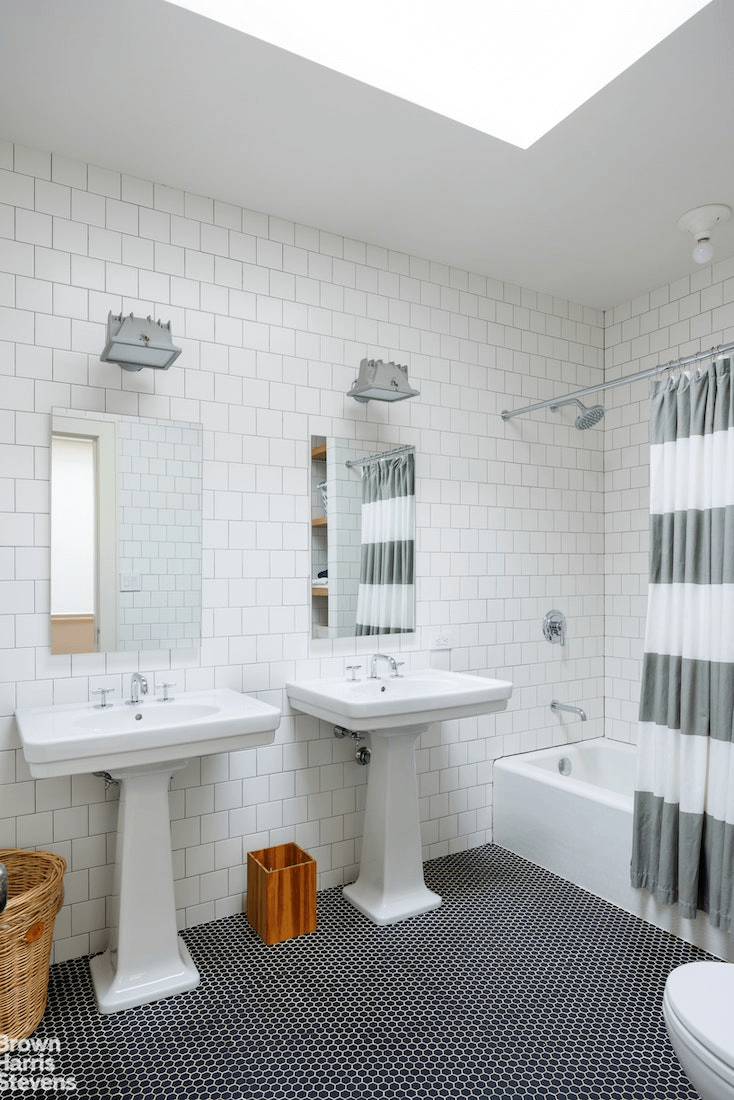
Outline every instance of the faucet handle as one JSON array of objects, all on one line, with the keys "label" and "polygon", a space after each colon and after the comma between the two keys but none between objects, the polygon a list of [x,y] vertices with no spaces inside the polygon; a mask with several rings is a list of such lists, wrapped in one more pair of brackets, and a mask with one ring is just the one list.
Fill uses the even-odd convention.
[{"label": "faucet handle", "polygon": [[359,677],[358,678],[357,673],[362,667],[360,663],[355,665],[350,665],[346,666],[346,671],[352,674],[347,678],[349,682],[354,682],[358,681]]},{"label": "faucet handle", "polygon": [[403,676],[406,663],[405,661],[396,662],[394,677],[398,678]]},{"label": "faucet handle", "polygon": [[95,705],[95,709],[101,709],[111,705],[107,701],[107,695],[114,693],[115,689],[113,688],[102,688],[98,689],[93,689],[91,693],[93,695],[102,695],[102,699],[101,703]]},{"label": "faucet handle", "polygon": [[161,686],[163,690],[163,697],[158,701],[164,702],[169,701],[173,701],[172,697],[169,697],[168,690],[171,687],[176,686],[176,682],[162,682]]}]

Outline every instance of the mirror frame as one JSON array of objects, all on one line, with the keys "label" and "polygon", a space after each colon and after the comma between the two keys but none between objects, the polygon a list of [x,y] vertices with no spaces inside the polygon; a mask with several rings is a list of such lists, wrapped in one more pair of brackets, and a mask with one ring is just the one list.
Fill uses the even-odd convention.
[{"label": "mirror frame", "polygon": [[[310,434],[310,519],[311,641],[399,636],[416,636],[416,626],[383,634],[359,635],[355,634],[357,598],[361,563],[361,533],[362,485],[358,470],[348,469],[341,476],[341,467],[346,458],[357,459],[370,451],[393,450],[396,445],[366,442],[338,436],[328,436],[314,432]],[[317,586],[317,574],[325,563],[329,573],[328,584]],[[348,624],[343,621],[347,611],[339,608],[345,583],[347,604],[351,618]],[[319,483],[325,480],[329,506],[328,516],[319,491]],[[345,494],[340,491],[347,486],[353,487],[354,493]],[[414,585],[414,621],[416,611],[417,591]],[[418,530],[413,516],[413,539]],[[338,455],[330,461],[330,452]]]},{"label": "mirror frame", "polygon": [[[96,543],[97,563],[95,579],[94,648],[89,648],[88,643],[79,648],[73,642],[65,644],[70,648],[55,648],[53,624],[51,631],[51,654],[94,652],[155,652],[190,649],[202,645],[203,482],[203,425],[196,423],[127,414],[52,408],[50,423],[50,454],[49,467],[51,516],[53,516],[54,486],[52,453],[54,436],[89,437],[96,441]],[[120,425],[166,427],[195,431],[198,435],[197,472],[189,475],[198,483],[194,490],[198,498],[198,506],[194,510],[194,526],[198,531],[198,550],[191,555],[198,561],[198,582],[194,586],[199,598],[192,614],[197,626],[196,636],[174,639],[142,639],[135,643],[119,638],[121,577],[119,566],[123,551],[119,541],[122,498],[122,479],[125,474],[120,448]],[[51,523],[50,541],[51,575],[53,579],[54,548],[53,523]],[[189,540],[193,546],[196,541],[196,534]],[[137,591],[131,587],[125,591]]]}]

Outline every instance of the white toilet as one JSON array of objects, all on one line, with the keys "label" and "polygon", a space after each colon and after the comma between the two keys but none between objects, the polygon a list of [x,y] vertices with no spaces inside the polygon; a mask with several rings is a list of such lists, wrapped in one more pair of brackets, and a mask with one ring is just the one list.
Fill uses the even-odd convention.
[{"label": "white toilet", "polygon": [[701,961],[680,966],[669,975],[664,992],[663,1011],[668,1034],[676,1054],[688,1078],[703,1100],[734,1100],[734,965],[725,962]]}]

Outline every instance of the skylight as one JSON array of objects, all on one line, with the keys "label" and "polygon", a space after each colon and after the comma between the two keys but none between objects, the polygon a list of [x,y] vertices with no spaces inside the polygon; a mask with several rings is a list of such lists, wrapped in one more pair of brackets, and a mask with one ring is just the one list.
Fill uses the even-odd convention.
[{"label": "skylight", "polygon": [[181,6],[524,149],[526,149],[711,1],[702,0],[544,0],[323,0],[170,0]]}]

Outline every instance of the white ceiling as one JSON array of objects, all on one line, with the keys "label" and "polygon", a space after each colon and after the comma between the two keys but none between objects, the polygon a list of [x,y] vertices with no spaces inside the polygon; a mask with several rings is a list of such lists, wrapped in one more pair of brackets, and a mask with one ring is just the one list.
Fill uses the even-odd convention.
[{"label": "white ceiling", "polygon": [[[525,152],[514,147],[160,0],[0,0],[0,137],[408,253],[600,308],[609,308],[697,269],[691,258],[692,240],[677,229],[677,219],[687,209],[706,203],[734,203],[734,0],[716,0]],[[716,261],[734,256],[734,219],[715,232]]]}]

